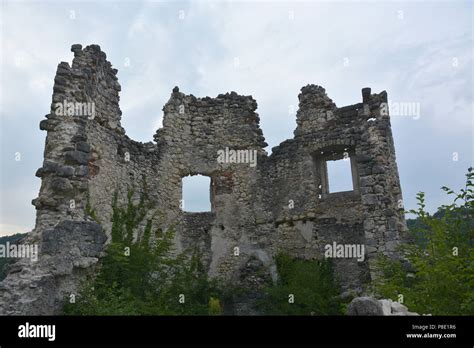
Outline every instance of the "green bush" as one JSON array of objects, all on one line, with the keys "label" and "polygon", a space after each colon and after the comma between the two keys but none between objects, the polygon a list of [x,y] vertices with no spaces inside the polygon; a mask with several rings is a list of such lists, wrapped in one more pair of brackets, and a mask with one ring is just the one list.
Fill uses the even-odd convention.
[{"label": "green bush", "polygon": [[[274,315],[343,315],[343,304],[340,298],[340,290],[336,280],[334,279],[331,264],[329,260],[309,260],[295,259],[285,254],[279,253],[275,259],[279,278],[276,283],[268,286],[265,290],[264,299],[261,304],[263,310],[265,314]],[[293,294],[293,298],[289,297]]]},{"label": "green bush", "polygon": [[[141,198],[137,205],[132,202],[133,193],[129,191],[127,208],[118,207],[116,194],[113,200],[112,239],[107,248],[107,254],[101,261],[101,267],[96,277],[89,280],[81,290],[74,303],[67,299],[64,309],[65,314],[82,315],[208,315],[210,310],[210,299],[220,296],[215,283],[209,280],[197,252],[189,257],[182,255],[173,255],[172,244],[174,233],[172,229],[165,231],[153,228],[151,219],[147,221],[143,232],[140,238],[134,238],[134,234],[145,217],[147,202],[146,196]],[[215,305],[212,310],[215,315]]]},{"label": "green bush", "polygon": [[411,311],[425,314],[442,315],[474,315],[474,190],[474,170],[469,167],[465,188],[456,193],[447,187],[441,188],[449,195],[454,196],[453,204],[441,206],[437,213],[432,216],[425,209],[425,195],[421,192],[417,195],[418,209],[408,211],[417,216],[417,221],[410,230],[414,243],[402,245],[401,252],[406,259],[405,265],[398,261],[380,257],[378,261],[382,276],[374,282],[374,290],[380,296],[397,300],[402,296],[404,302]]}]

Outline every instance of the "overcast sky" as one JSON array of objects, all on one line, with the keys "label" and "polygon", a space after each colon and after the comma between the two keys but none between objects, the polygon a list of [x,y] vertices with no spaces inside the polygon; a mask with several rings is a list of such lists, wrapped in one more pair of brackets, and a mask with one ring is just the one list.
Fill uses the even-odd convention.
[{"label": "overcast sky", "polygon": [[[0,235],[29,231],[34,227],[35,210],[30,201],[38,195],[40,180],[33,175],[42,164],[46,132],[39,130],[39,123],[49,111],[55,72],[59,61],[71,62],[73,57],[70,47],[74,43],[100,45],[118,72],[121,91],[122,124],[131,138],[147,143],[162,122],[162,108],[176,84],[183,93],[213,97],[231,90],[257,99],[262,128],[269,146],[266,151],[293,136],[299,89],[306,84],[321,84],[338,107],[361,102],[361,87],[371,87],[373,94],[387,90],[390,103],[410,102],[420,106],[420,117],[392,116],[392,125],[401,182],[406,208],[414,208],[417,191],[426,191],[428,208],[433,212],[438,205],[449,202],[439,188],[444,185],[459,189],[463,185],[467,169],[473,162],[473,6],[470,1],[432,2],[323,2],[319,1],[289,2],[274,1],[236,2],[193,1],[187,2],[75,1],[21,2],[1,0],[1,116]],[[18,152],[22,160],[15,161]]]}]

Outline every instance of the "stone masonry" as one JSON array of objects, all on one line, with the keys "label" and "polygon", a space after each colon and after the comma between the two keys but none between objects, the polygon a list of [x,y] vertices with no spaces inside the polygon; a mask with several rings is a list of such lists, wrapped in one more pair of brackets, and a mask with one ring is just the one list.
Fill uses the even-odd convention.
[{"label": "stone masonry", "polygon": [[[354,296],[365,293],[365,284],[377,274],[372,261],[379,252],[396,258],[396,247],[406,227],[404,218],[401,192],[389,116],[383,106],[387,101],[387,93],[371,94],[370,88],[362,88],[362,102],[338,108],[321,86],[307,85],[301,89],[294,137],[281,143],[268,156],[264,149],[267,145],[259,125],[256,101],[250,96],[241,96],[234,92],[202,98],[184,94],[176,86],[164,108],[163,127],[157,130],[153,142],[141,143],[128,138],[120,123],[119,93],[121,89],[116,76],[117,72],[97,45],[73,45],[74,58],[72,64],[61,62],[57,69],[50,112],[40,124],[40,129],[47,131],[43,165],[35,174],[42,179],[39,196],[32,201],[37,210],[36,227],[23,242],[39,244],[39,259],[36,263],[24,258],[16,263],[0,286],[0,314],[59,314],[63,298],[77,290],[86,275],[94,272],[110,236],[113,194],[117,191],[119,204],[125,204],[128,190],[133,189],[138,200],[146,177],[148,195],[153,204],[150,214],[163,229],[176,225],[175,248],[179,251],[199,247],[210,276],[223,278],[248,289],[258,288],[265,279],[277,279],[273,257],[279,250],[298,258],[323,259],[325,245],[336,243],[365,245],[365,258],[362,262],[350,257],[333,259],[335,270],[345,292]],[[211,212],[189,213],[181,210],[182,177],[199,174],[210,177]],[[327,160],[350,159],[353,184],[352,191],[330,193]],[[252,167],[247,163],[221,163],[217,160],[218,152],[226,149],[251,150],[257,154],[257,165]],[[254,314],[252,298],[235,299],[234,314]],[[85,211],[88,204],[95,209],[100,225],[89,218]],[[67,108],[58,113],[58,103],[71,103],[77,107],[69,113]],[[94,107],[94,114],[85,114],[88,105]]]}]

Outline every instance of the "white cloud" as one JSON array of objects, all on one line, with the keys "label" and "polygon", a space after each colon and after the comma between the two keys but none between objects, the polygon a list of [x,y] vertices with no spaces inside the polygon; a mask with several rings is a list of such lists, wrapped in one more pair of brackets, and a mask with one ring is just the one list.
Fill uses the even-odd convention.
[{"label": "white cloud", "polygon": [[[472,62],[472,5],[460,3],[336,2],[216,2],[212,1],[136,3],[122,2],[26,3],[2,2],[1,121],[2,164],[1,197],[6,202],[6,188],[18,186],[29,180],[33,187],[40,187],[32,175],[40,163],[45,134],[38,131],[37,124],[49,110],[56,66],[61,61],[72,61],[72,53],[68,50],[71,44],[99,44],[119,71],[118,75],[122,88],[121,96],[122,122],[129,136],[137,140],[150,141],[162,118],[162,108],[176,84],[185,93],[201,96],[212,96],[232,90],[245,95],[251,94],[258,101],[263,132],[271,147],[292,136],[295,125],[295,114],[289,115],[289,105],[297,106],[297,96],[301,87],[309,83],[321,84],[338,106],[361,102],[361,87],[371,86],[374,93],[387,89],[390,101],[420,101],[422,108],[421,119],[416,122],[394,117],[392,121],[400,169],[406,199],[424,185],[436,196],[438,183],[456,177],[451,186],[459,184],[463,167],[452,168],[458,175],[448,174],[444,155],[423,153],[434,149],[454,147],[464,149],[472,147]],[[30,192],[20,191],[8,212],[8,221],[2,220],[3,225],[20,225],[27,219],[33,224],[34,207],[24,208],[32,199]],[[30,155],[31,160],[20,170],[4,161],[18,148]],[[415,172],[410,170],[415,155],[419,166]],[[455,56],[460,65],[454,70],[451,64]],[[130,58],[130,67],[124,67],[124,58]],[[349,67],[343,67],[343,58],[349,58]],[[77,18],[70,20],[70,10],[74,10]],[[180,9],[184,11],[185,19],[178,19]],[[403,21],[398,18],[399,10],[403,10]],[[239,60],[239,66],[234,66],[234,58]]]},{"label": "white cloud", "polygon": [[31,227],[18,225],[2,224],[0,224],[0,237],[4,236],[11,235],[18,233],[24,233],[32,231]]}]

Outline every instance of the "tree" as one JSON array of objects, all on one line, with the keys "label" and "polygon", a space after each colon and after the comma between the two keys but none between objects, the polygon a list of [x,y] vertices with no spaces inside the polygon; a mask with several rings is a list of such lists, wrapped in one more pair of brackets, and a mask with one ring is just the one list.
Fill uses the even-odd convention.
[{"label": "tree", "polygon": [[152,219],[147,220],[141,237],[133,237],[144,220],[148,206],[146,194],[142,197],[137,205],[132,202],[133,191],[128,193],[128,205],[124,209],[117,205],[117,195],[113,197],[112,239],[106,250],[107,254],[101,261],[101,267],[96,277],[89,280],[81,290],[75,303],[66,302],[64,309],[66,314],[85,315],[199,315],[216,314],[216,300],[220,295],[214,282],[209,280],[197,252],[188,257],[183,254],[174,255],[172,244],[174,233],[173,229],[165,231],[153,227]]},{"label": "tree", "polygon": [[439,208],[437,213],[431,215],[425,211],[425,196],[423,192],[417,193],[418,209],[408,211],[416,215],[418,220],[410,230],[414,243],[404,244],[400,250],[405,260],[390,260],[385,257],[380,257],[378,264],[382,272],[382,276],[374,282],[374,290],[378,295],[396,300],[402,297],[406,305],[413,311],[426,314],[441,315],[474,315],[474,309],[474,171],[470,167],[466,176],[466,186],[457,193],[447,187],[441,187],[449,196],[453,196],[453,203]]}]

